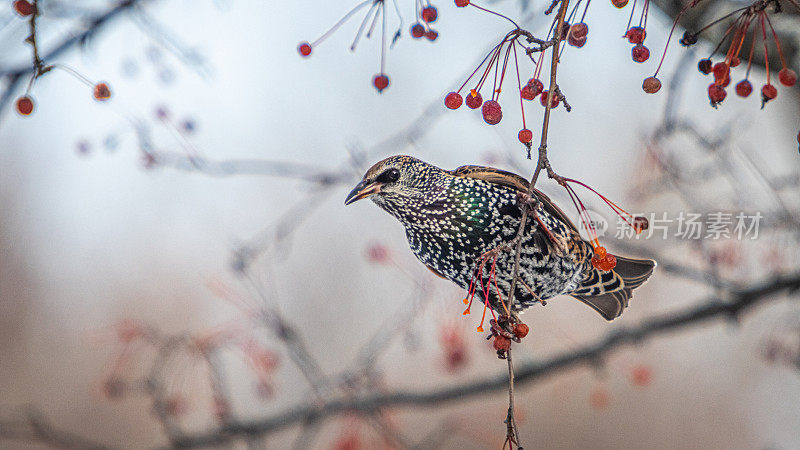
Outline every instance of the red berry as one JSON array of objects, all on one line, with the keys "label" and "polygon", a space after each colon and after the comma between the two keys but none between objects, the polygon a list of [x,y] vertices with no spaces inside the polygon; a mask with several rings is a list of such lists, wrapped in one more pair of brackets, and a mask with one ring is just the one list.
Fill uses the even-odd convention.
[{"label": "red berry", "polygon": [[467,0],[455,0],[455,3],[457,7],[465,7],[469,5],[471,1]]},{"label": "red berry", "polygon": [[626,37],[631,44],[640,44],[644,41],[646,36],[646,32],[644,28],[637,26],[629,28],[626,33]]},{"label": "red berry", "polygon": [[312,49],[311,45],[307,42],[301,42],[298,47],[298,51],[303,57],[307,57],[311,54],[312,50]]},{"label": "red berry", "polygon": [[712,70],[716,81],[720,82],[726,79],[730,72],[730,68],[726,62],[719,62],[713,66]]},{"label": "red berry", "polygon": [[416,39],[422,38],[423,37],[425,33],[425,29],[423,25],[419,23],[415,23],[417,24],[412,25],[410,31],[411,36]]},{"label": "red berry", "polygon": [[525,85],[520,92],[521,97],[526,100],[532,100],[536,97],[537,93],[534,87],[529,85]]},{"label": "red berry", "polygon": [[725,88],[712,82],[708,89],[708,95],[712,106],[715,106],[724,100],[726,96]]},{"label": "red berry", "polygon": [[601,261],[599,265],[600,270],[605,271],[609,271],[615,268],[617,261],[615,255],[607,254]]},{"label": "red berry", "polygon": [[446,107],[453,110],[458,109],[462,105],[463,99],[461,95],[456,92],[451,92],[447,94],[444,102]]},{"label": "red berry", "polygon": [[34,108],[34,103],[31,97],[27,96],[23,96],[18,99],[17,98],[16,107],[18,113],[25,116],[29,115],[33,112]]},{"label": "red berry", "polygon": [[778,74],[780,83],[785,86],[790,87],[794,86],[797,80],[797,76],[796,72],[791,69],[787,68],[783,68]]},{"label": "red berry", "polygon": [[498,102],[494,100],[490,100],[483,103],[482,110],[482,114],[485,122],[491,125],[495,125],[501,121],[502,117],[502,111],[500,106]]},{"label": "red berry", "polygon": [[529,328],[527,325],[523,323],[518,323],[514,328],[513,332],[516,337],[520,339],[526,337],[529,332]]},{"label": "red berry", "polygon": [[635,62],[642,63],[648,59],[650,55],[649,49],[645,46],[641,44],[638,44],[633,47],[631,52],[632,58]]},{"label": "red berry", "polygon": [[[559,104],[560,100],[558,96],[559,95],[553,95],[553,97],[551,101],[551,109],[556,108]],[[540,97],[540,101],[542,105],[542,106],[546,106],[547,99],[548,95],[548,91],[543,91]]]},{"label": "red berry", "polygon": [[367,248],[366,255],[368,260],[372,262],[379,263],[384,263],[388,262],[390,257],[388,248],[378,243],[373,243]]},{"label": "red berry", "polygon": [[583,22],[579,22],[581,23],[573,24],[570,28],[570,35],[577,39],[585,38],[588,34],[588,25]]},{"label": "red berry", "polygon": [[438,32],[432,29],[429,29],[425,34],[426,39],[427,39],[430,41],[434,41],[436,40],[438,36]]},{"label": "red berry", "polygon": [[538,79],[536,79],[532,78],[528,80],[527,85],[528,86],[532,87],[534,92],[536,95],[540,94],[543,90],[544,87],[542,82]]},{"label": "red berry", "polygon": [[508,338],[501,336],[495,336],[493,343],[494,349],[498,351],[505,351],[509,350],[511,342]]},{"label": "red berry", "polygon": [[475,109],[479,108],[482,104],[483,100],[481,94],[478,92],[473,90],[471,93],[466,96],[465,102],[467,106],[471,109]]},{"label": "red berry", "polygon": [[762,94],[762,109],[763,105],[777,97],[777,90],[774,85],[769,84],[765,84],[762,88],[761,92]]},{"label": "red berry", "polygon": [[594,248],[594,253],[596,257],[601,259],[605,258],[607,254],[607,250],[603,247],[601,246],[597,246],[599,247]]},{"label": "red berry", "polygon": [[381,92],[386,88],[387,88],[389,84],[389,77],[383,74],[379,74],[375,76],[373,80],[373,84],[378,91]]},{"label": "red berry", "polygon": [[568,35],[567,40],[568,44],[577,48],[580,48],[584,46],[587,40],[587,37],[580,38],[576,38],[575,38],[572,34]]},{"label": "red berry", "polygon": [[99,83],[94,86],[93,91],[93,95],[96,101],[103,101],[108,100],[111,96],[111,91],[106,83]]},{"label": "red berry", "polygon": [[33,4],[26,0],[16,0],[13,5],[16,12],[22,16],[28,16],[34,13],[34,8]]},{"label": "red berry", "polygon": [[751,94],[753,89],[752,85],[749,81],[745,79],[736,84],[735,90],[738,96],[743,97],[747,97]]},{"label": "red berry", "polygon": [[643,82],[642,86],[644,91],[651,94],[655,93],[659,91],[662,85],[659,79],[655,77],[647,77]]},{"label": "red berry", "polygon": [[428,23],[436,22],[438,15],[438,10],[433,6],[428,6],[422,10],[421,15],[422,20]]},{"label": "red berry", "polygon": [[595,256],[592,257],[590,261],[593,267],[597,269],[600,269],[601,263],[602,265],[603,258],[601,258],[595,255]]},{"label": "red berry", "polygon": [[702,73],[706,75],[708,75],[712,70],[712,61],[709,59],[703,59],[699,61],[698,66],[698,70]]},{"label": "red berry", "polygon": [[633,225],[634,230],[638,234],[645,230],[649,229],[649,222],[647,218],[642,216],[638,216],[634,218]]},{"label": "red berry", "polygon": [[616,8],[620,8],[620,9],[626,6],[628,2],[628,0],[611,0],[611,2]]},{"label": "red berry", "polygon": [[518,138],[520,142],[524,144],[529,143],[532,141],[532,137],[533,137],[531,130],[527,129],[522,129],[518,134]]}]

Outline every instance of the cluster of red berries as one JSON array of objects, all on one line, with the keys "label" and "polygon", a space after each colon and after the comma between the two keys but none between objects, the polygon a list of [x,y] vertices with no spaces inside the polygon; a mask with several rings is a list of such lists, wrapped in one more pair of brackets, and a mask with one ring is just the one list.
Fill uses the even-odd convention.
[{"label": "cluster of red berries", "polygon": [[507,316],[502,316],[497,320],[493,319],[490,321],[491,329],[491,333],[487,339],[493,339],[492,345],[499,358],[505,359],[507,353],[510,348],[512,341],[519,343],[521,339],[527,336],[529,332],[529,327],[523,323],[512,323]]},{"label": "cluster of red berries", "polygon": [[418,21],[410,27],[410,33],[413,39],[418,39],[424,37],[430,41],[435,41],[438,36],[438,32],[430,27],[430,24],[436,21],[438,17],[438,10],[433,6],[430,5],[425,7],[420,11]]},{"label": "cluster of red berries", "polygon": [[600,270],[605,271],[609,271],[613,269],[616,265],[617,261],[615,256],[607,252],[605,248],[601,246],[594,247],[594,255],[590,260],[593,267]]}]

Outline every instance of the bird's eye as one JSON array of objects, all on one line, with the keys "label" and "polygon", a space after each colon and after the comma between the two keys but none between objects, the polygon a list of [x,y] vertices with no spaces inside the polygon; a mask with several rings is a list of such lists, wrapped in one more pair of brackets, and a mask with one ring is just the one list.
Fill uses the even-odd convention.
[{"label": "bird's eye", "polygon": [[400,177],[400,171],[394,168],[391,168],[381,173],[376,179],[377,182],[386,183],[390,183],[398,181]]}]

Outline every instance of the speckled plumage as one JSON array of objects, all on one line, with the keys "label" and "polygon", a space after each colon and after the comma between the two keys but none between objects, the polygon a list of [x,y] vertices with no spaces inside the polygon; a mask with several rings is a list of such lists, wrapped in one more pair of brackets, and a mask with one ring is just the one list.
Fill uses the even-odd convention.
[{"label": "speckled plumage", "polygon": [[[404,225],[411,249],[418,259],[436,273],[463,288],[468,289],[482,255],[512,241],[517,234],[522,213],[516,195],[527,190],[528,182],[517,175],[487,167],[464,166],[450,172],[408,156],[394,156],[374,164],[348,198],[347,203],[368,195],[379,206],[394,216]],[[527,286],[517,283],[516,294],[516,307],[519,311],[538,301],[528,290],[528,286],[543,301],[560,294],[572,294],[597,310],[610,320],[619,315],[627,304],[631,289],[643,283],[653,270],[654,262],[621,258],[624,264],[645,265],[633,273],[634,282],[626,284],[625,273],[602,272],[591,265],[592,247],[580,237],[577,229],[560,209],[542,193],[534,191],[542,207],[537,209],[537,216],[559,243],[555,244],[535,219],[528,219],[521,247],[520,278]],[[508,299],[515,255],[510,251],[497,252],[496,281],[503,298]],[[501,309],[493,284],[490,289],[489,300],[494,309]],[[484,265],[484,281],[488,276],[492,261],[491,257]],[[601,304],[592,304],[595,298],[601,298]]]}]

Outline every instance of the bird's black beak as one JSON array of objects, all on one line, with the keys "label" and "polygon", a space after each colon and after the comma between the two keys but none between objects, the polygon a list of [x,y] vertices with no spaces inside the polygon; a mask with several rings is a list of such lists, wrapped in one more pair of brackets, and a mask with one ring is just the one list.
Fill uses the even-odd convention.
[{"label": "bird's black beak", "polygon": [[377,193],[381,192],[381,188],[382,184],[378,182],[367,182],[366,180],[362,180],[348,195],[345,200],[345,205],[348,205],[356,201],[370,196]]}]

